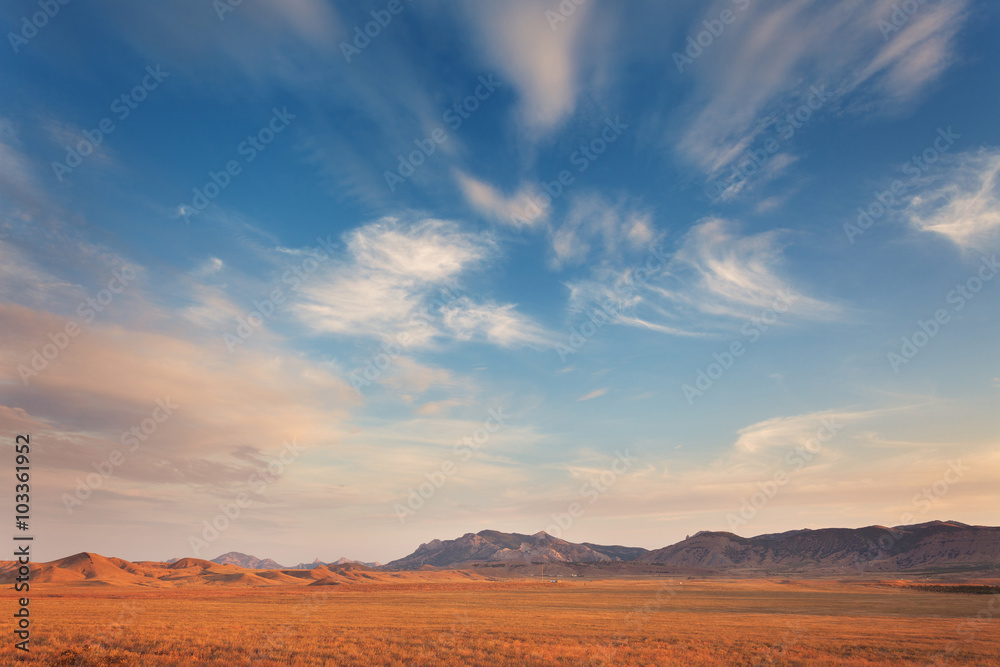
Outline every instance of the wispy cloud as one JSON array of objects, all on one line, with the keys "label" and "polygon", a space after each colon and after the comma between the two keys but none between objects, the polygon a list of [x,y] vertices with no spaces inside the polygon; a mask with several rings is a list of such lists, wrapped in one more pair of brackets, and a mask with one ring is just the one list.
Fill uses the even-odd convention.
[{"label": "wispy cloud", "polygon": [[464,340],[480,339],[505,347],[542,343],[546,338],[542,328],[516,311],[514,305],[477,301],[460,291],[455,280],[468,271],[480,271],[495,256],[496,248],[488,237],[461,231],[457,224],[436,220],[403,221],[396,219],[386,219],[356,229],[347,235],[348,257],[309,282],[302,290],[302,299],[293,307],[303,321],[316,332],[398,341],[404,336],[406,346],[425,347],[437,336]]},{"label": "wispy cloud", "polygon": [[516,226],[522,220],[529,225],[545,222],[549,209],[537,208],[537,215],[532,216],[528,213],[533,205],[533,193],[528,186],[522,186],[514,193],[506,195],[495,187],[460,171],[455,171],[455,177],[466,200],[476,210],[501,223]]},{"label": "wispy cloud", "polygon": [[790,311],[794,316],[806,319],[828,319],[836,315],[839,309],[834,305],[806,296],[778,273],[783,246],[782,233],[776,230],[749,236],[740,236],[732,223],[721,219],[710,219],[700,223],[689,231],[681,248],[675,257],[672,266],[677,272],[687,274],[689,281],[687,286],[694,289],[693,293],[687,290],[682,297],[677,291],[670,294],[705,313],[733,317],[745,317],[774,306],[775,299],[787,294],[794,294]]},{"label": "wispy cloud", "polygon": [[712,218],[700,222],[688,232],[673,255],[651,256],[660,267],[638,281],[637,276],[645,265],[621,269],[604,268],[596,272],[592,279],[570,282],[570,310],[582,311],[596,304],[615,303],[611,316],[615,323],[676,335],[699,335],[728,328],[733,324],[779,305],[784,313],[778,322],[831,320],[844,314],[839,306],[808,295],[781,273],[783,241],[783,232],[774,231],[748,236],[740,235],[735,224],[725,220]]},{"label": "wispy cloud", "polygon": [[38,209],[44,197],[40,188],[31,162],[21,149],[21,141],[17,127],[8,119],[0,117],[0,191],[9,202],[33,211]]},{"label": "wispy cloud", "polygon": [[940,234],[961,248],[967,250],[981,247],[996,239],[1000,230],[1000,149],[985,148],[973,153],[963,153],[943,158],[939,167],[923,179],[921,191],[911,199],[904,213],[915,228],[921,231]]},{"label": "wispy cloud", "polygon": [[[955,37],[965,18],[966,1],[927,3],[902,27],[884,37],[877,25],[892,16],[894,0],[871,2],[856,0],[832,3],[815,0],[773,4],[757,3],[748,11],[740,30],[729,30],[697,64],[698,83],[686,122],[680,126],[676,139],[680,151],[707,173],[717,173],[738,158],[765,130],[810,94],[810,85],[825,85],[836,97],[852,91],[867,100],[853,105],[865,111],[895,109],[921,94],[955,59]],[[705,10],[718,16],[717,5]]]},{"label": "wispy cloud", "polygon": [[[348,252],[344,260],[319,274],[302,288],[302,298],[293,308],[305,323],[317,332],[370,337],[391,340],[405,334],[410,345],[425,345],[438,332],[430,325],[429,317],[440,313],[441,299],[449,294],[449,283],[462,273],[492,255],[492,249],[482,237],[461,232],[456,224],[433,220],[408,223],[395,219],[385,219],[354,230],[346,235]],[[430,313],[435,296],[439,305]],[[429,316],[421,317],[426,306]]]},{"label": "wispy cloud", "polygon": [[286,85],[300,85],[313,76],[307,71],[324,57],[337,57],[339,38],[346,29],[341,24],[333,7],[323,0],[273,0],[231,7],[226,3],[216,3],[234,11],[217,14],[217,6],[190,0],[180,0],[169,7],[152,5],[140,7],[132,3],[115,0],[104,7],[102,22],[118,27],[121,37],[130,42],[137,51],[151,57],[170,61],[175,68],[201,73],[199,78],[218,83],[235,74],[249,82],[266,88],[280,82]]},{"label": "wispy cloud", "polygon": [[545,17],[545,7],[533,0],[488,0],[484,2],[466,3],[469,19],[484,47],[486,57],[499,68],[516,86],[521,97],[521,115],[526,126],[532,130],[545,131],[559,123],[574,110],[584,74],[582,60],[586,53],[582,38],[591,9],[589,3],[577,4],[572,19],[560,24],[557,30],[552,29]]},{"label": "wispy cloud", "polygon": [[585,194],[573,198],[567,216],[552,230],[552,266],[557,269],[567,265],[578,265],[588,260],[598,262],[607,261],[622,262],[626,253],[630,255],[653,246],[660,234],[656,229],[650,213],[630,207],[626,201],[612,203],[594,194]]},{"label": "wispy cloud", "polygon": [[[738,438],[734,444],[734,449],[743,453],[756,454],[774,449],[790,450],[796,447],[804,447],[817,438],[817,431],[824,434],[824,441],[835,434],[843,427],[869,415],[863,412],[835,411],[831,410],[793,416],[772,418],[744,427],[738,431]],[[814,442],[812,446],[815,450],[817,446]]]},{"label": "wispy cloud", "polygon": [[517,347],[538,347],[551,344],[554,337],[533,321],[517,312],[514,304],[499,305],[491,302],[476,303],[467,297],[463,297],[442,309],[443,327],[459,340],[483,340],[506,348]]},{"label": "wispy cloud", "polygon": [[883,98],[883,104],[892,104],[904,102],[918,95],[947,69],[957,57],[955,50],[955,38],[967,15],[968,2],[961,0],[921,3],[912,17],[899,30],[885,30],[886,26],[897,28],[890,19],[897,10],[897,3],[885,0],[872,8],[880,13],[880,31],[885,43],[849,85],[857,86],[870,80],[874,82],[874,92]]},{"label": "wispy cloud", "polygon": [[604,395],[608,392],[609,388],[605,387],[594,390],[578,398],[576,402],[582,402],[591,400],[600,397]]},{"label": "wispy cloud", "polygon": [[451,372],[446,369],[427,366],[407,357],[400,357],[394,363],[392,368],[386,375],[383,383],[405,395],[417,395],[422,394],[432,388],[439,387],[451,388],[461,383]]}]

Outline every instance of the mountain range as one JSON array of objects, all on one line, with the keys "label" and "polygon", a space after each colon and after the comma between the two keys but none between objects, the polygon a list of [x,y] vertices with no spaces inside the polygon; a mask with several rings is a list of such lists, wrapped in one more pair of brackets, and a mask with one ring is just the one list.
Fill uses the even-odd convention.
[{"label": "mountain range", "polygon": [[[86,552],[31,567],[31,582],[45,583],[160,586],[213,585],[263,586],[278,585],[353,585],[396,581],[403,576],[465,580],[531,576],[697,576],[834,575],[877,573],[960,576],[977,572],[1000,576],[1000,527],[970,526],[956,521],[934,521],[926,523],[891,527],[805,529],[745,538],[729,532],[702,531],[673,545],[653,550],[637,547],[570,542],[542,532],[531,535],[485,530],[450,540],[433,540],[418,547],[412,554],[384,565],[361,563],[344,558],[329,564],[318,560],[286,569],[274,561],[231,551],[210,561],[193,558],[133,562]],[[19,567],[16,561],[0,561],[0,582],[14,582]]]},{"label": "mountain range", "polygon": [[1000,528],[968,525],[954,521],[933,521],[926,523],[893,527],[873,526],[855,529],[838,528],[796,530],[747,538],[728,532],[700,532],[678,543],[656,550],[633,547],[572,543],[542,532],[531,535],[486,530],[451,540],[435,540],[421,545],[410,555],[386,564],[384,569],[407,570],[429,565],[440,568],[459,568],[477,564],[520,563],[602,564],[627,563],[729,571],[842,571],[848,568],[864,571],[892,571],[933,568],[991,569],[1000,568]]},{"label": "mountain range", "polygon": [[[308,570],[323,566],[336,565],[342,565],[354,563],[372,567],[381,567],[379,562],[363,562],[343,557],[335,561],[329,562],[322,562],[318,558],[310,563],[303,563],[290,567],[284,566],[269,558],[261,559],[251,555],[233,551],[221,555],[208,562],[225,565],[227,564],[249,569],[286,570]],[[172,558],[164,562],[171,564],[178,562],[182,558]]]}]

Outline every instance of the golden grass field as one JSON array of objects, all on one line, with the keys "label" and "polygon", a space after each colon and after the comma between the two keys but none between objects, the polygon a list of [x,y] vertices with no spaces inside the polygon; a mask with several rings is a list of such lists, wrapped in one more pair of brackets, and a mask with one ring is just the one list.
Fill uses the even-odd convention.
[{"label": "golden grass field", "polygon": [[[102,585],[34,584],[32,590],[33,645],[29,657],[6,641],[0,652],[2,664],[183,666],[190,665],[450,665],[920,665],[947,656],[947,664],[1000,665],[1000,613],[987,613],[975,623],[977,612],[1000,607],[998,596],[939,593],[862,582],[750,580],[571,580],[554,583],[542,579],[409,581],[405,575],[394,583],[358,583],[327,586],[191,587],[164,590]],[[13,609],[14,591],[7,589],[4,604]]]}]

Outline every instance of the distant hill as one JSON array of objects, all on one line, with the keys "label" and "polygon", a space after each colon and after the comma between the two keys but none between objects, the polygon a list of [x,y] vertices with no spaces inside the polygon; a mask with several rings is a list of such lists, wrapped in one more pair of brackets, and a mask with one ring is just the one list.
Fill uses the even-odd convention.
[{"label": "distant hill", "polygon": [[868,571],[889,571],[941,567],[1000,567],[1000,528],[968,525],[952,521],[934,521],[921,524],[894,527],[872,526],[855,529],[836,528],[792,531],[746,538],[727,532],[701,532],[679,543],[650,552],[638,558],[639,562],[727,570],[763,570],[784,569],[811,570],[852,568]]},{"label": "distant hill", "polygon": [[250,569],[276,569],[274,570],[289,569],[281,565],[270,559],[260,559],[253,556],[237,552],[228,552],[210,561],[219,564],[228,564]]},{"label": "distant hill", "polygon": [[468,533],[457,539],[444,541],[436,540],[421,545],[411,555],[386,564],[385,569],[416,569],[427,565],[437,567],[456,567],[475,562],[560,562],[597,563],[633,560],[647,553],[646,549],[632,547],[606,546],[591,544],[576,544],[551,536],[543,531],[532,535],[485,530],[478,533]]},{"label": "distant hill", "polygon": [[343,557],[335,561],[329,563],[320,561],[317,557],[312,563],[301,563],[289,569],[313,569],[320,566],[329,565],[342,565],[352,563],[362,564],[363,565],[374,568],[382,566],[379,562],[367,562],[359,561]]}]

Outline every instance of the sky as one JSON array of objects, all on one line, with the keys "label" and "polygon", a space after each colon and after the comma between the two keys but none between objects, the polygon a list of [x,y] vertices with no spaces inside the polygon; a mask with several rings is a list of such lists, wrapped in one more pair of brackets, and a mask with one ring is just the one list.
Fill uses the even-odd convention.
[{"label": "sky", "polygon": [[[0,438],[12,467],[16,434],[31,437],[31,525],[36,559],[49,560],[86,550],[138,561],[244,552],[286,564],[343,557],[386,562],[424,543],[488,529],[534,534],[542,530],[570,541],[660,548],[702,530],[728,530],[744,536],[804,528],[910,524],[938,519],[994,524],[999,477],[1000,299],[1000,88],[1000,7],[984,0],[822,0],[610,3],[587,0],[436,1],[220,0],[94,3],[16,0],[0,8],[6,44],[0,50]],[[13,514],[13,484],[2,491]]]}]

